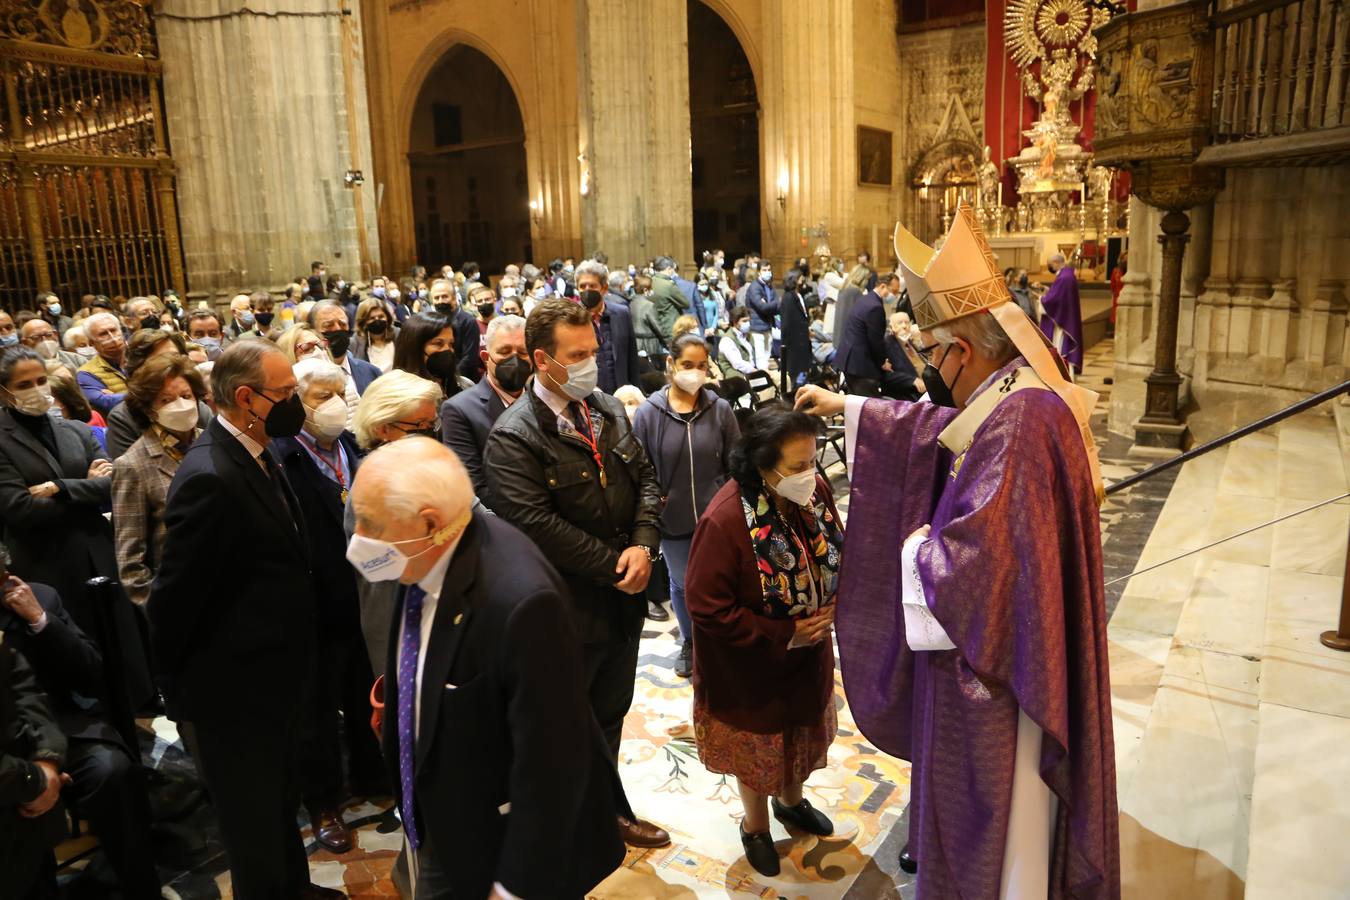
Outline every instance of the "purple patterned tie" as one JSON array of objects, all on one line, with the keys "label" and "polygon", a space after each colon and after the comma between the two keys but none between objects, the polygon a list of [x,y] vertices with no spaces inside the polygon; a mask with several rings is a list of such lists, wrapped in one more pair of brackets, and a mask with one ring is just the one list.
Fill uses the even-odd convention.
[{"label": "purple patterned tie", "polygon": [[416,747],[416,731],[415,726],[416,680],[420,642],[420,629],[423,602],[426,594],[419,586],[411,585],[405,591],[403,635],[399,651],[397,677],[399,766],[402,797],[401,812],[405,833],[412,848],[417,849],[420,844],[414,817],[414,755]]}]

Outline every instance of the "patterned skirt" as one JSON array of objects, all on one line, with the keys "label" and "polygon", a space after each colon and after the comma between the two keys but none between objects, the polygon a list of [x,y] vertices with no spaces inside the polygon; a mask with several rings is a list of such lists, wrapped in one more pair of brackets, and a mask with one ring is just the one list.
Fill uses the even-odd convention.
[{"label": "patterned skirt", "polygon": [[759,734],[738,729],[717,719],[698,698],[693,710],[695,736],[700,760],[710,772],[735,776],[742,784],[761,794],[782,794],[788,786],[802,784],[812,772],[826,767],[828,751],[837,733],[837,715],[832,696],[818,720],[810,725],[796,727],[778,734]]}]

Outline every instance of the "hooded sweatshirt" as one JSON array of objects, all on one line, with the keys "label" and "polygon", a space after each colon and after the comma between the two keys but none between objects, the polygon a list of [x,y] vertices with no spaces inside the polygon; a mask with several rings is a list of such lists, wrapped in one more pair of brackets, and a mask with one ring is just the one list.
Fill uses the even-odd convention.
[{"label": "hooded sweatshirt", "polygon": [[633,430],[656,470],[664,504],[660,525],[662,536],[675,539],[692,537],[699,517],[728,477],[730,453],[739,437],[739,428],[732,407],[709,387],[702,388],[692,417],[688,422],[670,407],[668,385],[648,398],[635,412]]}]

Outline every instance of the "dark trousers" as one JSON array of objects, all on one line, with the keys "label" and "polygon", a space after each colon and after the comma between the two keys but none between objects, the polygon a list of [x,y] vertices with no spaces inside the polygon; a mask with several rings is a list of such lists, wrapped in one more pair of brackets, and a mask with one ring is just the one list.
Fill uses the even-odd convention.
[{"label": "dark trousers", "polygon": [[[616,760],[622,736],[624,720],[633,700],[639,644],[639,632],[610,642],[586,644],[583,649],[586,668],[588,699],[612,756]],[[633,598],[631,602],[641,602],[641,598]]]},{"label": "dark trousers", "polygon": [[140,766],[119,743],[71,739],[65,768],[74,781],[67,791],[80,815],[89,821],[121,885],[122,895],[130,900],[160,897],[161,883],[155,868],[149,826],[150,817],[145,782]]},{"label": "dark trousers", "polygon": [[353,627],[349,634],[321,635],[319,640],[313,702],[307,706],[302,751],[302,790],[305,804],[311,813],[339,806],[346,797],[342,765],[342,740],[345,734],[351,783],[356,790],[384,792],[386,777],[378,743],[369,727],[370,713],[369,693],[374,680],[364,641],[358,628]]},{"label": "dark trousers", "polygon": [[239,709],[199,718],[193,723],[199,766],[215,807],[229,863],[234,897],[238,900],[291,900],[309,881],[307,858],[296,818],[301,797],[298,773],[301,705],[292,698],[257,697],[258,709]]},{"label": "dark trousers", "polygon": [[846,374],[846,386],[848,395],[862,396],[871,398],[880,396],[880,380],[872,377]]}]

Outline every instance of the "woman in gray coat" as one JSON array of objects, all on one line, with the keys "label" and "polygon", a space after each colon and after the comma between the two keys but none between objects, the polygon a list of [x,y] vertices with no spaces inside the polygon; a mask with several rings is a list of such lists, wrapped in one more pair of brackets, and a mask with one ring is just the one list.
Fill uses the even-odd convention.
[{"label": "woman in gray coat", "polygon": [[740,432],[731,406],[707,386],[710,361],[708,344],[692,331],[673,340],[668,368],[669,385],[650,396],[634,415],[633,430],[656,470],[664,503],[660,522],[661,548],[669,574],[671,604],[679,625],[682,649],[675,671],[681,677],[689,677],[692,670],[692,628],[685,602],[684,584],[693,532],[702,512],[727,479],[730,454]]}]

